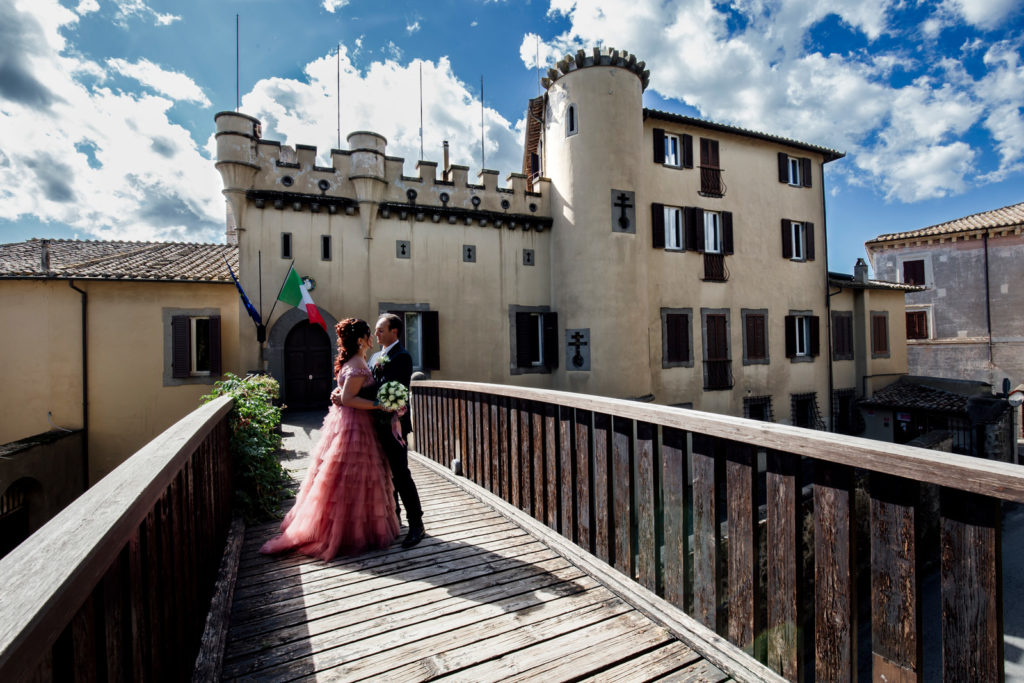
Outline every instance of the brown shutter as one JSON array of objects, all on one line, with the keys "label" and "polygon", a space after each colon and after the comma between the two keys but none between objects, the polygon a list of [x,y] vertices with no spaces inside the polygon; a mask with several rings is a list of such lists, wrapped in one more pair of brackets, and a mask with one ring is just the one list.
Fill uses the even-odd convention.
[{"label": "brown shutter", "polygon": [[792,235],[792,231],[791,220],[783,218],[781,222],[782,248],[782,256],[787,259],[791,259],[793,254]]},{"label": "brown shutter", "polygon": [[558,332],[557,313],[542,313],[543,339],[544,346],[542,355],[546,367],[550,370],[558,369],[559,363]]},{"label": "brown shutter", "polygon": [[664,205],[659,203],[651,203],[652,219],[652,246],[655,248],[664,248],[666,243],[665,236],[664,209]]},{"label": "brown shutter", "polygon": [[734,254],[733,243],[733,233],[732,212],[721,212],[722,224],[722,249],[724,254]]},{"label": "brown shutter", "polygon": [[714,361],[729,360],[728,349],[728,342],[726,328],[726,316],[719,314],[706,315],[705,323],[707,332],[707,360]]},{"label": "brown shutter", "polygon": [[872,316],[872,352],[876,354],[883,354],[888,352],[887,326],[885,316]]},{"label": "brown shutter", "polygon": [[440,370],[439,355],[439,327],[437,311],[423,311],[419,313],[421,325],[421,343],[422,357],[421,362],[424,370]]},{"label": "brown shutter", "polygon": [[719,146],[717,140],[704,138],[700,138],[700,165],[712,168],[719,168]]},{"label": "brown shutter", "polygon": [[719,148],[719,144],[717,140],[709,140],[710,165],[715,168],[720,168]]},{"label": "brown shutter", "polygon": [[811,316],[808,318],[809,324],[809,329],[810,355],[814,357],[818,356],[820,353],[820,318],[817,316]]},{"label": "brown shutter", "polygon": [[805,256],[806,260],[811,261],[815,260],[814,224],[810,222],[804,222],[805,242]]},{"label": "brown shutter", "polygon": [[685,168],[693,168],[693,140],[692,135],[686,134],[682,134],[680,137],[680,142],[682,149],[681,153],[682,157],[682,166]]},{"label": "brown shutter", "polygon": [[778,176],[779,182],[788,184],[789,180],[788,157],[787,153],[779,152],[778,155]]},{"label": "brown shutter", "polygon": [[210,360],[210,371],[211,375],[218,375],[222,374],[222,349],[221,326],[221,320],[220,316],[211,316],[209,319],[209,338]]},{"label": "brown shutter", "polygon": [[792,358],[796,356],[796,324],[795,322],[796,316],[785,316],[785,354],[787,358]]},{"label": "brown shutter", "polygon": [[190,318],[186,316],[173,316],[171,321],[172,335],[172,378],[186,378],[190,376],[191,370]]},{"label": "brown shutter", "polygon": [[696,212],[698,210],[694,207],[686,207],[683,209],[684,219],[684,249],[703,251],[702,240],[698,249],[697,225]]},{"label": "brown shutter", "polygon": [[659,128],[653,128],[653,142],[654,162],[660,164],[664,164],[665,160],[665,151],[664,147],[665,131]]},{"label": "brown shutter", "polygon": [[801,166],[801,175],[802,185],[805,187],[812,187],[811,174],[811,159],[807,158],[800,158]]},{"label": "brown shutter", "polygon": [[693,221],[695,242],[694,242],[696,251],[703,253],[706,247],[705,242],[704,213],[703,209],[697,207],[693,207]]},{"label": "brown shutter", "polygon": [[746,354],[749,360],[759,360],[765,358],[764,327],[764,316],[755,314],[748,314],[745,319],[746,325]]},{"label": "brown shutter", "polygon": [[523,368],[531,367],[531,350],[536,344],[536,329],[534,320],[530,313],[522,312],[517,312],[515,315],[516,359],[516,367]]}]

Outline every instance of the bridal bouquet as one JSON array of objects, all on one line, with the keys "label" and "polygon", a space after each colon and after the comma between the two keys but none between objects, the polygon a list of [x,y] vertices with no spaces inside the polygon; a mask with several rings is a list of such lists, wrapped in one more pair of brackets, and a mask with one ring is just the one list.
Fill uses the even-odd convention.
[{"label": "bridal bouquet", "polygon": [[377,395],[377,399],[382,407],[390,411],[397,411],[403,408],[408,404],[409,396],[409,390],[399,382],[395,381],[390,381],[383,384],[379,389]]}]

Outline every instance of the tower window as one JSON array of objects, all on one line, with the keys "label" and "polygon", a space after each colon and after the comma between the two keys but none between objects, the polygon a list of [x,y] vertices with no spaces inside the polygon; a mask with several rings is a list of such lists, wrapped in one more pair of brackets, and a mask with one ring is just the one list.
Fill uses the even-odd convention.
[{"label": "tower window", "polygon": [[291,233],[285,232],[281,234],[281,258],[286,259],[292,258],[292,237]]},{"label": "tower window", "polygon": [[570,104],[567,109],[566,118],[566,136],[570,136],[576,134],[578,131],[578,116],[576,104]]}]

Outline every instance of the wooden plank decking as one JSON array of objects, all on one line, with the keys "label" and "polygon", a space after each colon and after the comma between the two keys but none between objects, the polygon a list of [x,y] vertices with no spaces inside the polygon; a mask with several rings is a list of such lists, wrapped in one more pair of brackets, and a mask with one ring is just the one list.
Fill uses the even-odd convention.
[{"label": "wooden plank decking", "polygon": [[[489,494],[463,490],[413,455],[411,464],[424,506],[428,537],[414,549],[404,551],[396,542],[390,549],[325,563],[293,554],[267,559],[256,550],[276,528],[275,524],[248,528],[243,546],[223,667],[224,680],[361,680],[414,681],[441,678],[469,681],[510,680],[682,680],[721,681],[729,678],[671,634],[560,554],[502,514],[485,499]],[[304,460],[299,456],[288,462],[298,479],[304,474]],[[288,426],[294,437],[315,439],[316,431]]]}]

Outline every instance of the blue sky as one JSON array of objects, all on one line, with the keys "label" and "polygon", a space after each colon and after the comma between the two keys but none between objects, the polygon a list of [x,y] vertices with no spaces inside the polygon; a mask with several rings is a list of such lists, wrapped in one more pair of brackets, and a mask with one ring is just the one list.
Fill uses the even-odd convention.
[{"label": "blue sky", "polygon": [[425,158],[440,161],[442,139],[452,144],[452,161],[480,169],[480,78],[484,79],[486,166],[504,175],[519,170],[526,100],[538,94],[537,56],[543,69],[568,52],[598,44],[629,50],[645,60],[652,74],[644,105],[831,147],[848,155],[826,167],[829,269],[850,272],[866,241],[882,233],[918,228],[1024,200],[1024,3],[1019,0],[807,0],[708,2],[684,0],[435,0],[429,3],[404,0],[0,0],[0,242],[40,237],[209,241],[223,240],[224,206],[213,161],[213,114],[236,107],[235,16],[239,14],[241,110],[264,121],[264,136],[290,144],[314,144],[324,154],[337,144],[337,82],[340,63],[342,139],[352,130],[373,129],[389,138],[388,154],[406,157],[406,172],[413,175],[419,152],[419,79],[423,72]]}]

